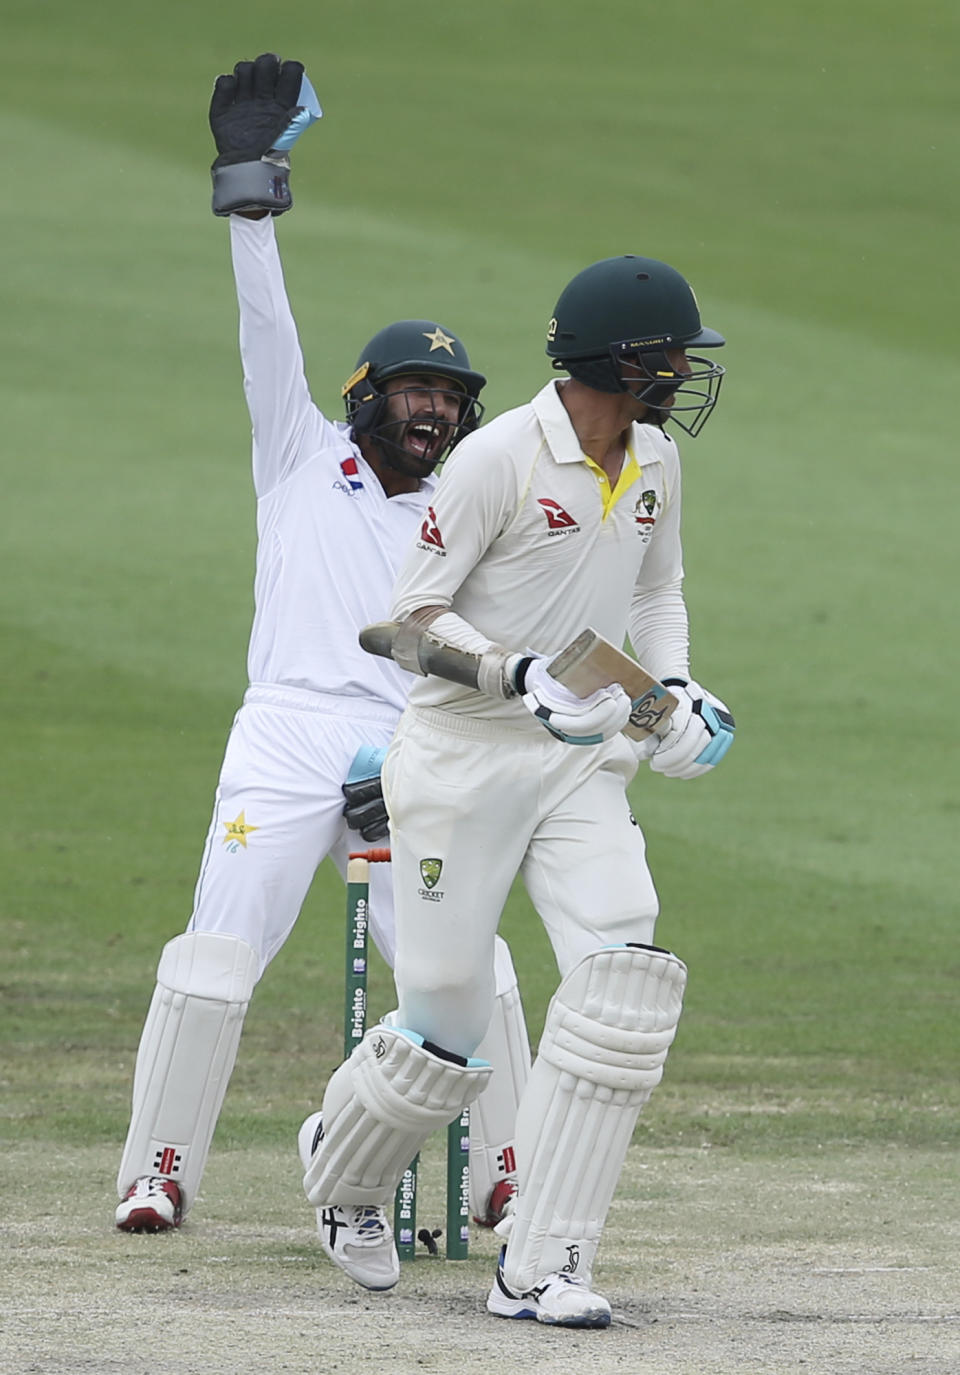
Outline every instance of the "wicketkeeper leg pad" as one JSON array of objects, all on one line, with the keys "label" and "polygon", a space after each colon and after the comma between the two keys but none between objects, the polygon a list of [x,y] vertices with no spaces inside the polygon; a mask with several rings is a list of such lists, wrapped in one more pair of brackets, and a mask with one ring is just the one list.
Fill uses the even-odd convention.
[{"label": "wicketkeeper leg pad", "polygon": [[116,1183],[121,1199],[140,1176],[165,1176],[180,1185],[184,1214],[196,1197],[212,1138],[236,1056],[246,1011],[257,979],[259,957],[247,942],[231,935],[197,932],[180,935],[165,945],[158,967],[157,982],[138,1048],[134,1079],[131,1121]]},{"label": "wicketkeeper leg pad", "polygon": [[484,1219],[494,1187],[516,1171],[515,1146],[516,1121],[520,1101],[529,1077],[531,1056],[527,1030],[515,971],[507,944],[497,937],[495,958],[497,996],[489,1027],[476,1052],[478,1057],[488,1061],[492,1067],[490,1083],[470,1109],[470,1207],[473,1218]]},{"label": "wicketkeeper leg pad", "polygon": [[323,1101],[323,1136],[303,1179],[306,1196],[314,1207],[354,1204],[385,1207],[392,1199],[404,1171],[434,1129],[447,1126],[486,1087],[492,1068],[483,1060],[459,1057],[427,1042],[413,1032],[380,1023],[370,1031],[330,1079]]},{"label": "wicketkeeper leg pad", "polygon": [[524,1293],[548,1273],[567,1272],[590,1282],[594,1256],[640,1109],[660,1080],[666,1055],[675,1034],[681,1010],[687,969],[675,956],[652,946],[607,946],[583,958],[563,979],[548,1009],[538,1053],[517,1119],[518,1195],[515,1216],[500,1225],[510,1232],[503,1269],[507,1286]]}]

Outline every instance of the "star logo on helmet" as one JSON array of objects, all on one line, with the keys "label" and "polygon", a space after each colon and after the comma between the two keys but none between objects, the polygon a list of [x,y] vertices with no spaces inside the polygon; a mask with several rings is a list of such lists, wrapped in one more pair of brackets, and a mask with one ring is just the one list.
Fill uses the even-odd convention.
[{"label": "star logo on helmet", "polygon": [[444,349],[453,357],[455,352],[452,346],[455,342],[454,337],[446,334],[441,327],[436,326],[433,332],[424,332],[423,337],[430,341],[430,351],[431,353],[438,349]]}]

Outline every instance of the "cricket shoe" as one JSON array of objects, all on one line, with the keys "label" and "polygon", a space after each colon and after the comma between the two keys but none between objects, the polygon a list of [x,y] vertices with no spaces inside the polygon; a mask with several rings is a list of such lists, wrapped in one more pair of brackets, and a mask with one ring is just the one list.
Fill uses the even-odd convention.
[{"label": "cricket shoe", "polygon": [[116,1209],[115,1219],[117,1228],[128,1232],[159,1232],[178,1227],[182,1217],[182,1199],[180,1187],[172,1180],[164,1177],[143,1176],[136,1180]]},{"label": "cricket shoe", "polygon": [[[392,1228],[383,1208],[376,1206],[344,1204],[323,1206],[316,1209],[318,1230],[323,1248],[332,1261],[356,1282],[369,1290],[382,1291],[394,1287],[400,1278],[400,1265]],[[305,1120],[298,1135],[298,1147],[301,1163],[306,1170],[323,1137],[322,1116],[317,1111]]]},{"label": "cricket shoe", "polygon": [[479,1227],[494,1228],[515,1210],[518,1187],[514,1178],[500,1180],[494,1187],[488,1201],[484,1217],[474,1216],[473,1220]]},{"label": "cricket shoe", "polygon": [[504,1247],[501,1251],[494,1283],[487,1300],[487,1310],[498,1316],[517,1319],[533,1319],[543,1324],[587,1328],[605,1328],[611,1324],[611,1308],[606,1299],[592,1292],[583,1279],[559,1272],[546,1275],[528,1291],[518,1295],[506,1285],[503,1275]]}]

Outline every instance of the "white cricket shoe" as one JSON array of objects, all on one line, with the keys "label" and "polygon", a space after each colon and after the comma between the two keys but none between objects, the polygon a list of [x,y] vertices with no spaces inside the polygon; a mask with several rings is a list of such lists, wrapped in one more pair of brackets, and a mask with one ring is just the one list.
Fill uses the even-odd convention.
[{"label": "white cricket shoe", "polygon": [[[323,1247],[330,1259],[355,1281],[369,1290],[384,1291],[396,1285],[400,1276],[400,1264],[392,1229],[384,1209],[376,1206],[343,1204],[316,1208],[318,1230]],[[298,1148],[301,1162],[305,1171],[322,1138],[322,1115],[317,1111],[304,1121],[298,1135]]]},{"label": "white cricket shoe", "polygon": [[507,1318],[532,1319],[544,1324],[588,1328],[605,1328],[611,1324],[611,1307],[606,1299],[590,1290],[585,1281],[577,1277],[557,1272],[546,1275],[525,1293],[515,1294],[505,1283],[502,1270],[505,1247],[500,1254],[495,1280],[487,1300],[487,1310],[496,1315]]},{"label": "white cricket shoe", "polygon": [[182,1198],[179,1186],[170,1178],[145,1176],[137,1179],[116,1209],[115,1220],[118,1229],[131,1232],[158,1232],[178,1227],[182,1217]]}]

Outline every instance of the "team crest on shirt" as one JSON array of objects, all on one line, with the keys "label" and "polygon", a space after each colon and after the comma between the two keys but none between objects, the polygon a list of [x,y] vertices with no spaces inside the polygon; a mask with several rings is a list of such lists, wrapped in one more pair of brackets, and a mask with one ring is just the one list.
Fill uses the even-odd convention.
[{"label": "team crest on shirt", "polygon": [[419,860],[420,873],[424,886],[418,890],[420,897],[429,901],[441,901],[444,895],[443,891],[436,889],[443,867],[443,861],[439,858],[432,857]]},{"label": "team crest on shirt", "polygon": [[260,827],[247,823],[245,817],[245,810],[241,810],[235,820],[221,823],[225,827],[226,833],[222,840],[229,853],[236,853],[240,848],[247,849],[247,837],[253,832],[258,831]]},{"label": "team crest on shirt", "polygon": [[420,538],[417,542],[417,547],[446,558],[446,552],[433,506],[429,506],[421,528]]},{"label": "team crest on shirt", "polygon": [[644,543],[648,542],[657,518],[658,508],[660,504],[657,493],[654,489],[649,489],[642,492],[637,501],[634,512],[635,523]]},{"label": "team crest on shirt", "polygon": [[543,511],[547,521],[548,531],[548,536],[564,535],[579,532],[580,527],[576,520],[555,500],[550,498],[538,498],[537,503]]}]

